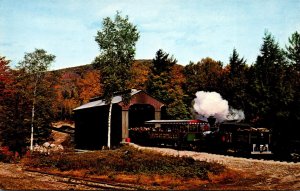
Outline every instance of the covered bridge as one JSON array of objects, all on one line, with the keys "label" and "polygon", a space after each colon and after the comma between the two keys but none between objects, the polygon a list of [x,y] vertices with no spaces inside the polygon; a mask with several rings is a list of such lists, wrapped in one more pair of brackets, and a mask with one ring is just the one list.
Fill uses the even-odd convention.
[{"label": "covered bridge", "polygon": [[[143,126],[145,121],[156,119],[157,120],[161,119],[161,111],[164,104],[142,90],[131,89],[131,98],[129,104],[124,104],[121,95],[115,95],[112,100],[113,105],[112,112],[111,139],[111,145],[118,145],[122,141],[129,137],[128,128],[131,127],[139,127]],[[92,101],[74,109],[75,119],[75,138],[76,148],[83,149],[99,149],[103,146],[107,146],[108,121],[109,105],[102,99]]]}]

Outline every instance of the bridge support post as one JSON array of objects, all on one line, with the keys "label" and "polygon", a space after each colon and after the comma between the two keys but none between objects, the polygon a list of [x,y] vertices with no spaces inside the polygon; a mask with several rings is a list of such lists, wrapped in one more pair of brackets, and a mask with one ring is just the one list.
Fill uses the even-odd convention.
[{"label": "bridge support post", "polygon": [[[160,120],[161,118],[161,111],[155,111],[155,120]],[[155,128],[158,128],[162,125],[159,124],[155,124]]]},{"label": "bridge support post", "polygon": [[128,128],[129,124],[128,120],[129,122],[128,117],[128,110],[122,110],[122,142],[126,142],[124,141],[129,137]]}]

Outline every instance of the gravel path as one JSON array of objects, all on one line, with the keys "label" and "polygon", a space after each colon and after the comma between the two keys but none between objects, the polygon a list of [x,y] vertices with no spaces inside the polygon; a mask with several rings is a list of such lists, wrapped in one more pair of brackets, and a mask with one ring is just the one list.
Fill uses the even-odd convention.
[{"label": "gravel path", "polygon": [[129,143],[134,147],[139,149],[155,151],[159,152],[166,155],[181,156],[186,156],[194,158],[196,160],[211,162],[222,164],[228,168],[235,170],[241,173],[245,179],[255,179],[255,182],[251,188],[252,189],[276,189],[300,190],[300,163],[274,161],[268,160],[249,159],[236,157],[213,154],[200,152],[186,151],[180,151],[172,149],[166,148],[144,147]]}]

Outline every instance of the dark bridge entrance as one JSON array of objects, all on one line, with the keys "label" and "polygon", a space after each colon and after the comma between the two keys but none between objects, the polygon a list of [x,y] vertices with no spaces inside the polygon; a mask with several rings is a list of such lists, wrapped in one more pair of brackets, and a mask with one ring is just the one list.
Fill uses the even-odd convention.
[{"label": "dark bridge entrance", "polygon": [[144,122],[150,120],[155,119],[155,111],[154,107],[148,104],[135,104],[129,107],[129,128],[138,127],[143,127],[145,126]]}]

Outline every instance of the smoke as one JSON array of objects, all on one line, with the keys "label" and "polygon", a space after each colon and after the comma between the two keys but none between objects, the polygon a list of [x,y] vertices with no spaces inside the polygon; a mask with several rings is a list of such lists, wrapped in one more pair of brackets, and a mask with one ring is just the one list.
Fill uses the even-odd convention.
[{"label": "smoke", "polygon": [[246,118],[245,117],[243,110],[242,112],[242,110],[238,110],[233,108],[231,108],[230,107],[229,112],[227,116],[227,120],[235,120],[240,121]]},{"label": "smoke", "polygon": [[211,92],[199,91],[196,93],[196,97],[194,100],[193,108],[197,113],[206,117],[213,116],[218,120],[216,121],[233,120],[237,120],[239,121],[244,119],[245,118],[244,114],[242,110],[237,110],[229,107],[228,102],[228,101],[223,99],[220,94],[216,92]]}]

